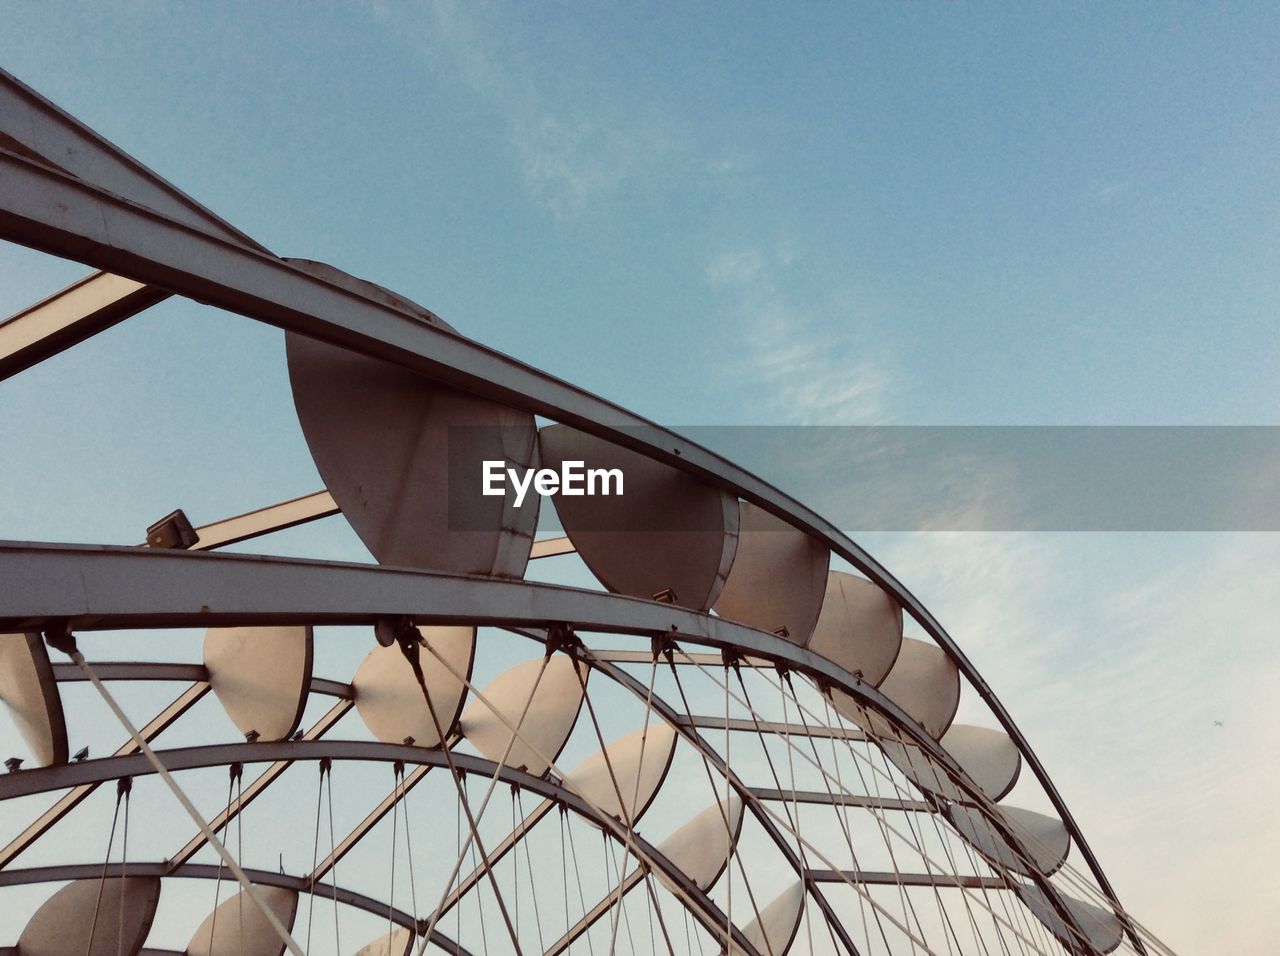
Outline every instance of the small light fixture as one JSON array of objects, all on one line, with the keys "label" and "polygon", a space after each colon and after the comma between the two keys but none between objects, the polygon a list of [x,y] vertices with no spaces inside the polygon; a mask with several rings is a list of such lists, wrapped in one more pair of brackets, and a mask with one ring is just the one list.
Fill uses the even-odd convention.
[{"label": "small light fixture", "polygon": [[199,537],[182,509],[177,509],[148,528],[146,535],[147,547],[171,549],[188,549],[198,542]]}]

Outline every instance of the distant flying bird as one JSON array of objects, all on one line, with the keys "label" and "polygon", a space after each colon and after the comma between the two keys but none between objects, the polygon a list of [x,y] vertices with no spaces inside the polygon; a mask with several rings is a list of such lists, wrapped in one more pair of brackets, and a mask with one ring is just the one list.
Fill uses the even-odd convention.
[{"label": "distant flying bird", "polygon": [[1223,721],[1218,720],[1214,720],[1214,725],[1218,727],[1223,727],[1224,725]]}]

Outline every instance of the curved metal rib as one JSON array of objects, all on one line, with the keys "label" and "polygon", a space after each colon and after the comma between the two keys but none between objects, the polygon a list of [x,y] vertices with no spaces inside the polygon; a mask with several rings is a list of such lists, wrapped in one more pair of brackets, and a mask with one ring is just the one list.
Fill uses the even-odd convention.
[{"label": "curved metal rib", "polygon": [[[187,863],[173,870],[164,862],[129,862],[125,864],[78,864],[43,866],[0,872],[0,886],[9,886],[88,879],[95,880],[120,876],[175,878],[203,879],[207,880],[226,879],[226,872],[216,865]],[[301,893],[319,893],[325,897],[392,921],[397,925],[421,932],[425,927],[421,921],[387,903],[349,889],[328,884],[312,883],[305,877],[258,869],[242,868],[254,884],[285,888]],[[432,933],[431,942],[451,953],[470,956],[469,951],[436,929]]]},{"label": "curved metal rib", "polygon": [[[179,771],[244,763],[332,759],[389,762],[401,761],[407,765],[446,767],[443,752],[410,746],[364,741],[317,740],[242,743],[174,749],[156,752],[168,771]],[[143,755],[136,754],[90,760],[0,777],[0,800],[130,776],[145,776],[156,772]],[[454,753],[451,758],[460,771],[491,777],[495,775],[502,782],[525,789],[557,802],[598,826],[621,843],[616,822],[558,783],[466,754]],[[659,851],[637,834],[630,835],[630,847],[641,863],[660,870],[694,902],[689,911],[714,934],[722,934],[727,919],[717,906]],[[752,956],[761,956],[735,927],[733,934],[735,944]],[[16,875],[26,871],[1,871],[0,886]],[[188,864],[167,873],[163,863],[160,875],[182,875]],[[138,874],[135,863],[128,864],[130,874]],[[426,928],[426,920],[420,922],[419,931]]]},{"label": "curved metal rib", "polygon": [[[21,628],[46,627],[53,621],[67,621],[78,629],[207,625],[249,623],[370,624],[389,613],[410,615],[420,624],[479,623],[511,628],[568,623],[581,630],[675,638],[772,659],[841,689],[890,719],[980,803],[982,794],[950,757],[893,702],[831,661],[778,636],[678,606],[599,592],[519,581],[445,575],[394,568],[258,556],[208,554],[123,547],[0,543],[0,577],[23,584],[0,596],[0,625],[11,619]],[[1046,880],[1042,890],[1058,905],[1060,899]],[[132,595],[146,594],[148,605],[140,609]],[[1002,834],[1016,847],[1027,853],[1011,832]],[[1074,925],[1064,903],[1059,909],[1068,925]],[[630,680],[622,671],[612,668],[617,680]]]}]

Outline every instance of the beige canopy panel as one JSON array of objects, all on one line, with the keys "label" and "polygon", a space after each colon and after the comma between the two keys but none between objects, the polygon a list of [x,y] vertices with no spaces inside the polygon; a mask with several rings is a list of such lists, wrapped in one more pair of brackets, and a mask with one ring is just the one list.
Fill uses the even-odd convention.
[{"label": "beige canopy panel", "polygon": [[157,877],[118,878],[77,880],[61,888],[36,911],[18,939],[17,952],[24,956],[134,956],[144,945],[155,915],[161,891],[161,880]]},{"label": "beige canopy panel", "polygon": [[[1063,894],[1058,891],[1072,917],[1083,931],[1088,944],[1092,949],[1102,953],[1108,953],[1117,948],[1122,940],[1123,924],[1113,912]],[[1030,883],[1019,886],[1019,894],[1032,913],[1061,941],[1070,948],[1079,938],[1065,923],[1057,911],[1049,902],[1042,890]]]},{"label": "beige canopy panel", "polygon": [[[803,883],[796,883],[777,897],[760,911],[759,917],[748,924],[744,930],[745,937],[765,956],[784,956],[789,950],[797,935],[805,904],[805,891]],[[732,952],[740,952],[735,945]]]},{"label": "beige canopy panel", "polygon": [[[398,646],[375,646],[361,664],[353,678],[354,702],[360,717],[377,739],[385,743],[399,744],[411,740],[416,746],[435,747],[441,743],[426,700],[411,667]],[[447,735],[457,721],[465,695],[465,686],[432,655],[423,653],[421,659],[424,682],[437,718]],[[420,633],[453,669],[470,678],[476,639],[475,627],[418,627]]]},{"label": "beige canopy panel", "polygon": [[264,740],[284,740],[296,730],[301,719],[312,677],[313,637],[311,627],[237,627],[208,629],[204,639],[203,656],[211,687],[227,714],[244,735]]},{"label": "beige canopy panel", "polygon": [[901,607],[880,587],[868,580],[841,571],[830,571],[827,575],[824,599],[808,647],[874,686],[879,686],[890,671],[899,654],[903,639],[903,617]]},{"label": "beige canopy panel", "polygon": [[414,938],[412,931],[406,927],[401,927],[390,933],[378,938],[357,951],[354,956],[400,956],[408,952]]},{"label": "beige canopy panel", "polygon": [[0,699],[7,707],[36,764],[42,766],[64,763],[68,760],[67,734],[62,707],[46,648],[38,634],[9,633],[0,635]]},{"label": "beige canopy panel", "polygon": [[558,469],[565,460],[583,461],[586,468],[620,469],[625,477],[624,495],[558,496],[554,499],[558,517],[579,555],[599,581],[613,592],[646,599],[661,595],[682,606],[706,611],[717,601],[734,558],[739,523],[737,499],[671,467],[562,424],[544,427],[538,435],[544,465]]},{"label": "beige canopy panel", "polygon": [[[958,670],[954,662],[937,646],[927,642],[910,638],[903,638],[897,660],[879,687],[880,691],[920,725],[932,737],[941,738],[953,720],[959,703],[960,685]],[[846,694],[835,690],[831,700],[840,713],[876,737],[896,738],[892,723],[876,714],[860,707]]]},{"label": "beige canopy panel", "polygon": [[[502,673],[482,692],[484,700],[475,699],[463,713],[459,726],[463,735],[487,758],[540,777],[549,768],[539,753],[554,760],[566,743],[576,721],[589,671],[585,664],[577,665],[565,655],[557,654],[547,659],[544,672],[542,658],[527,661]],[[513,735],[507,725],[519,729],[519,736],[512,745]],[[503,717],[497,716],[489,705],[493,706]]]},{"label": "beige canopy panel", "polygon": [[[187,956],[281,956],[285,948],[283,941],[247,893],[242,890],[221,904],[204,921],[193,936],[187,948]],[[279,887],[255,885],[253,890],[287,930],[292,928],[298,905],[298,894],[293,890]]]},{"label": "beige canopy panel", "polygon": [[[1017,780],[1021,765],[1020,754],[1008,735],[1001,731],[966,725],[952,725],[940,742],[966,774],[991,801],[997,801],[1007,794]],[[969,803],[973,799],[917,746],[882,738],[879,743],[886,756],[919,788],[951,801]]]},{"label": "beige canopy panel", "polygon": [[[1066,859],[1070,848],[1070,835],[1061,820],[1037,812],[1015,807],[995,807],[988,810],[998,815],[1027,851],[1037,871],[1047,877],[1056,871]],[[1021,855],[1015,853],[984,812],[976,807],[953,803],[945,812],[956,832],[985,857],[998,865],[1027,876],[1031,875]]]},{"label": "beige canopy panel", "polygon": [[365,545],[380,563],[456,573],[523,577],[536,527],[540,496],[528,495],[519,509],[514,506],[514,496],[483,496],[482,461],[498,459],[522,470],[536,466],[536,431],[533,416],[443,385],[395,365],[292,333],[286,336],[288,363],[295,405],[307,444],[329,492]]},{"label": "beige canopy panel", "polygon": [[[703,810],[660,843],[658,849],[701,890],[709,890],[716,883],[727,866],[740,834],[743,820],[743,801],[735,794],[731,794],[727,801],[721,801]],[[665,877],[659,872],[658,877],[665,882]]]},{"label": "beige canopy panel", "polygon": [[942,737],[940,743],[972,780],[992,802],[1002,799],[1015,785],[1021,769],[1021,754],[1007,733],[1000,730],[954,723]]},{"label": "beige canopy panel", "polygon": [[737,553],[723,589],[714,606],[720,615],[784,637],[802,646],[807,644],[820,614],[825,592],[830,552],[814,538],[751,503],[741,501]]},{"label": "beige canopy panel", "polygon": [[675,751],[676,732],[668,723],[654,720],[649,726],[609,744],[606,749],[591,756],[567,774],[564,781],[567,788],[608,815],[635,824],[648,808],[666,777]]}]

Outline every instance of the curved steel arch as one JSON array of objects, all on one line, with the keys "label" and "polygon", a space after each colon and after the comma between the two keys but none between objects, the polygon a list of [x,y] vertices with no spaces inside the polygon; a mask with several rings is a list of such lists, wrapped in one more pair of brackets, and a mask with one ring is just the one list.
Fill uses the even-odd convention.
[{"label": "curved steel arch", "polygon": [[[11,619],[26,629],[63,622],[79,629],[214,625],[248,623],[371,624],[390,613],[408,615],[420,624],[486,624],[505,627],[570,623],[581,630],[677,638],[772,659],[841,689],[888,717],[983,806],[983,795],[951,757],[891,700],[826,658],[779,637],[722,618],[668,604],[595,591],[521,581],[450,575],[376,566],[267,557],[79,545],[18,545],[0,542],[0,575],[23,585],[0,597],[0,625]],[[1036,880],[1068,926],[1080,928],[1050,883],[1037,875]],[[993,821],[1020,854],[1027,856],[1025,849],[1000,821]],[[131,595],[145,594],[148,605],[140,610]],[[0,780],[0,797],[7,791]]]},{"label": "curved steel arch", "polygon": [[[954,661],[1025,757],[1107,897],[1116,905],[1138,953],[1146,951],[1070,811],[1026,739],[990,687],[942,625],[905,586],[836,527],[793,498],[722,457],[608,401],[500,353],[434,325],[406,310],[318,279],[263,250],[172,218],[22,155],[0,149],[0,168],[14,187],[0,199],[0,237],[137,279],[212,305],[409,368],[468,391],[569,424],[694,475],[759,506],[817,539],[890,593]],[[148,236],[148,243],[120,243],[119,236]],[[26,130],[0,127],[22,144]],[[6,73],[5,84],[26,90]]]},{"label": "curved steel arch", "polygon": [[[185,864],[173,870],[164,862],[130,862],[126,864],[65,864],[0,871],[0,887],[43,883],[131,876],[214,880],[227,878],[225,868],[209,864]],[[325,897],[387,919],[402,927],[414,929],[416,934],[425,930],[425,921],[419,920],[381,900],[330,883],[312,882],[303,877],[265,870],[243,867],[244,872],[255,885],[268,885],[313,894],[319,893]],[[432,943],[460,956],[473,956],[470,952],[439,930],[432,930]]]},{"label": "curved steel arch", "polygon": [[[333,759],[448,767],[441,750],[368,741],[315,740],[295,741],[247,742],[156,751],[156,755],[170,772],[249,763]],[[148,776],[157,772],[144,754],[131,754],[41,768],[0,777],[0,800],[126,777]],[[451,754],[453,764],[463,772],[492,777],[550,799],[596,825],[625,846],[624,837],[617,831],[622,825],[558,783],[474,756],[455,752]],[[629,838],[632,852],[643,865],[657,868],[691,899],[683,904],[714,935],[720,935],[727,924],[725,914],[654,846],[632,831]],[[750,956],[762,956],[735,925],[732,932],[734,943]],[[172,872],[176,875],[192,864],[185,864]],[[0,886],[4,885],[4,873],[20,871],[0,871]],[[420,921],[421,930],[426,928],[426,921]]]},{"label": "curved steel arch", "polygon": [[[649,693],[648,688],[616,665],[586,656],[588,663],[628,689],[636,698],[651,700],[653,709],[713,764],[741,796],[767,834],[787,859],[849,951],[856,954],[858,950],[824,896],[816,887],[816,882],[753,790],[740,779],[714,747],[693,727],[681,720],[679,714],[659,695]],[[1034,882],[1047,891],[1047,898],[1072,932],[1083,933],[1075,918],[1046,877],[1041,876],[1033,865],[1028,868]],[[931,754],[970,796],[981,798],[981,792],[953,759],[934,744]],[[1031,856],[1019,837],[996,815],[987,816],[1016,853],[1030,865]],[[874,704],[874,698],[896,711],[897,707],[865,683],[862,688],[869,688],[866,702]],[[933,740],[913,726],[908,718],[904,728],[925,742]],[[924,800],[934,813],[938,812],[939,802],[932,794],[924,793]],[[897,725],[905,715],[898,711],[899,717],[884,714]]]}]

